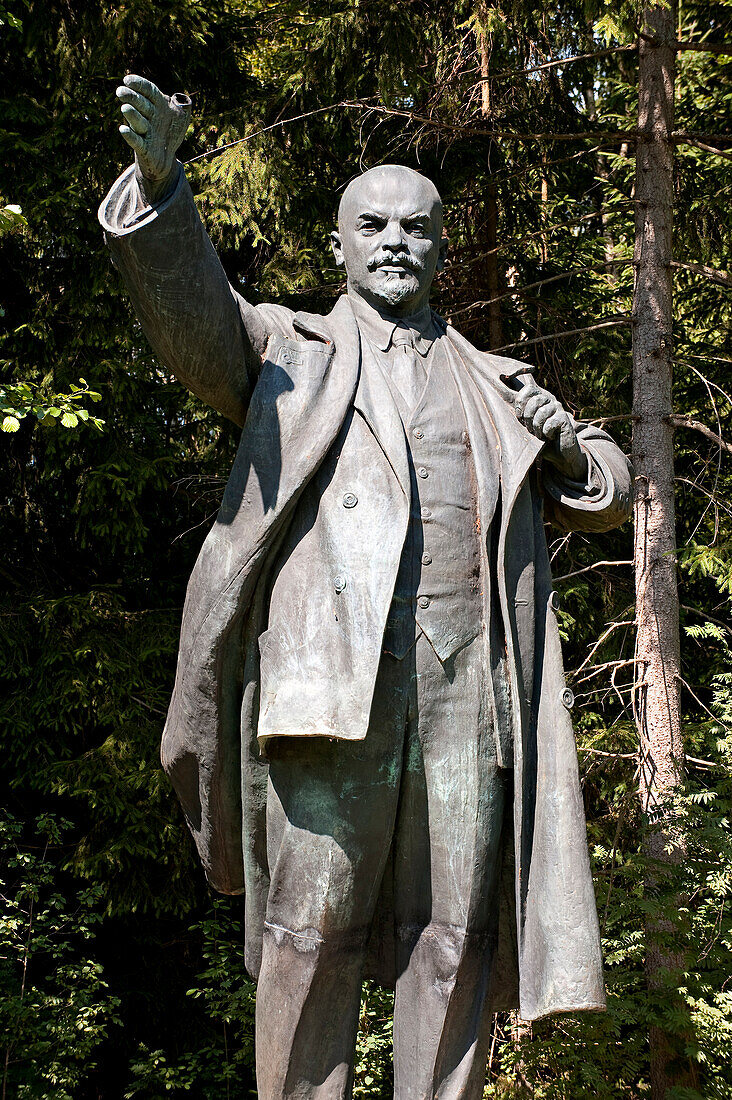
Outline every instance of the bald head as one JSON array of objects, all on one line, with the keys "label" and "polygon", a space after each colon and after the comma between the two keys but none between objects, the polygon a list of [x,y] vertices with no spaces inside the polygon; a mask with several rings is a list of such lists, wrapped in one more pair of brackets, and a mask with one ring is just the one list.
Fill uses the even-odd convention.
[{"label": "bald head", "polygon": [[377,308],[402,317],[419,312],[428,304],[430,287],[435,273],[442,265],[444,250],[442,239],[442,203],[437,189],[427,178],[407,167],[398,165],[381,165],[352,180],[344,192],[338,210],[338,231],[331,235],[336,262],[346,268],[349,294],[361,297]]},{"label": "bald head", "polygon": [[340,200],[338,211],[338,227],[342,230],[343,219],[364,202],[381,197],[386,191],[390,194],[398,193],[411,202],[433,210],[438,214],[442,231],[442,202],[438,190],[428,178],[408,167],[401,165],[385,164],[371,169],[352,180],[347,186]]}]

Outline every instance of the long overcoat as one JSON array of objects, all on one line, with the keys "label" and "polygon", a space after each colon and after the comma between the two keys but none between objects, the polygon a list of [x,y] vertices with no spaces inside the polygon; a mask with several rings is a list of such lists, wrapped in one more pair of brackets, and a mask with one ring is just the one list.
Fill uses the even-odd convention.
[{"label": "long overcoat", "polygon": [[[373,454],[363,453],[359,489],[359,537],[321,538],[312,576],[336,576],[350,570],[362,579],[357,599],[315,646],[292,644],[313,654],[298,683],[283,654],[279,675],[283,686],[282,733],[350,738],[365,735],[386,620],[408,519],[406,442],[398,418],[362,376],[359,331],[346,296],[326,318],[269,307],[255,311],[229,286],[200,220],[182,174],[173,196],[157,210],[142,209],[130,170],[117,181],[100,208],[100,221],[145,331],[159,357],[192,389],[244,427],[219,514],[200,552],[186,592],[175,685],[162,742],[162,761],[178,793],[209,881],[223,893],[245,893],[248,968],[257,976],[268,881],[266,842],[267,763],[257,739],[260,716],[260,638],[268,628],[267,577],[305,491],[355,420],[368,426]],[[485,598],[499,599],[505,630],[513,727],[500,740],[512,747],[514,768],[513,843],[507,845],[505,870],[512,880],[502,911],[494,1007],[516,1007],[530,1020],[552,1012],[603,1008],[604,996],[598,927],[570,709],[574,698],[565,683],[544,526],[545,513],[564,527],[597,532],[621,523],[630,510],[631,474],[627,461],[607,433],[582,423],[576,426],[592,472],[591,486],[563,482],[541,458],[542,444],[519,424],[512,407],[517,377],[530,368],[515,361],[479,352],[448,325],[445,337],[465,416],[475,466],[481,529],[498,529],[497,588]],[[373,953],[380,979],[389,982],[388,914],[377,915]],[[497,445],[500,468],[500,508],[495,517],[483,494]],[[368,491],[377,458],[390,473],[383,491]],[[328,675],[337,651],[339,676]],[[323,512],[335,508],[323,495]]]}]

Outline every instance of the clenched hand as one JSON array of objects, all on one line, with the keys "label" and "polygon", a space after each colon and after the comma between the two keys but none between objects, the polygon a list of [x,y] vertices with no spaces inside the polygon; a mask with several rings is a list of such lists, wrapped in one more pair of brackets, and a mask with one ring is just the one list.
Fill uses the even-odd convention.
[{"label": "clenched hand", "polygon": [[579,444],[572,417],[549,392],[540,388],[533,379],[524,385],[515,398],[514,407],[518,419],[533,435],[549,444],[544,454],[545,458],[553,463],[560,471],[573,480],[584,481],[587,475],[587,459]]},{"label": "clenched hand", "polygon": [[134,152],[138,182],[148,202],[153,203],[162,199],[170,186],[175,167],[176,152],[186,134],[191,112],[191,101],[186,95],[176,94],[171,97],[164,95],[156,85],[142,77],[132,74],[124,77],[123,84],[116,89],[116,95],[122,102],[121,112],[125,121],[118,130]]}]

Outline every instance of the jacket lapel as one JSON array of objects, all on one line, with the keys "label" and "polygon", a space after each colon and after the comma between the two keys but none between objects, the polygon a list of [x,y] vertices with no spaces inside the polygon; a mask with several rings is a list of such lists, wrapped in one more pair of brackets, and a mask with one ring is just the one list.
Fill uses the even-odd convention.
[{"label": "jacket lapel", "polygon": [[356,371],[354,406],[366,421],[390,464],[405,495],[410,497],[410,478],[404,430],[388,383],[379,365],[362,345],[356,318],[347,296],[342,295],[328,317],[299,313],[294,318],[295,329],[306,335],[334,343],[336,358],[333,368],[343,372]]},{"label": "jacket lapel", "polygon": [[409,468],[404,428],[392,393],[383,371],[370,350],[365,348],[362,355],[361,372],[353,405],[363,416],[381,447],[394,472],[405,495],[409,500],[411,491]]},{"label": "jacket lapel", "polygon": [[[502,516],[502,528],[506,526],[516,497],[530,469],[541,453],[545,444],[521,425],[515,415],[513,404],[516,394],[502,379],[503,372],[516,377],[518,363],[512,360],[477,352],[468,342],[449,325],[446,335],[460,362],[456,366],[466,368],[455,370],[456,378],[468,414],[468,407],[473,408],[477,400],[480,406],[478,420],[487,417],[492,424],[498,441],[501,472]],[[474,383],[473,388],[467,385],[468,379]]]}]

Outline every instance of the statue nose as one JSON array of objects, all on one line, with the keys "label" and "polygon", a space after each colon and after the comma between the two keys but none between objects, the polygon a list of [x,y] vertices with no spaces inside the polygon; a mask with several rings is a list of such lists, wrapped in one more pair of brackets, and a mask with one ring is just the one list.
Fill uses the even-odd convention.
[{"label": "statue nose", "polygon": [[382,244],[382,249],[391,255],[398,254],[406,256],[408,253],[408,249],[404,240],[400,237],[391,240],[383,241]]},{"label": "statue nose", "polygon": [[385,231],[381,244],[383,249],[397,250],[405,250],[405,244],[404,237],[400,227],[395,225],[388,227]]}]

